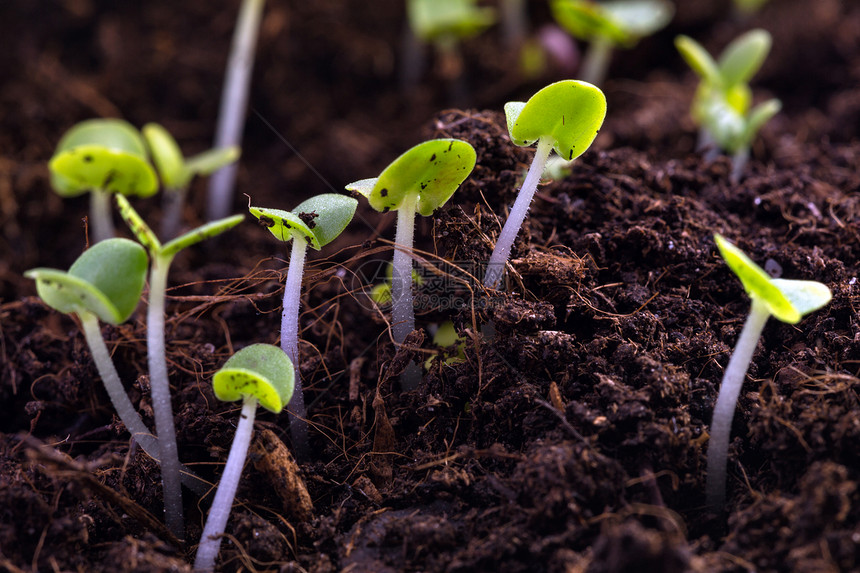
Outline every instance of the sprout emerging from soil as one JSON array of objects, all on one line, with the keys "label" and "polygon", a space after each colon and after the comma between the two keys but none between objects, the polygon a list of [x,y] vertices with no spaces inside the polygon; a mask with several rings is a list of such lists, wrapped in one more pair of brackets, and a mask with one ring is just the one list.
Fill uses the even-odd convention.
[{"label": "sprout emerging from soil", "polygon": [[604,2],[595,2],[591,0],[552,0],[551,5],[553,16],[557,22],[576,38],[589,42],[589,47],[582,66],[581,79],[596,85],[601,85],[606,77],[613,49],[617,47],[633,47],[641,38],[651,35],[664,27],[670,22],[674,12],[673,4],[665,0],[616,0]]},{"label": "sprout emerging from soil", "polygon": [[[436,139],[421,143],[408,150],[395,160],[376,178],[363,180],[347,185],[347,189],[364,194],[375,210],[383,212],[395,209],[398,214],[392,270],[391,296],[392,300],[392,337],[397,344],[402,344],[415,325],[412,290],[412,259],[410,253],[412,248],[416,212],[423,216],[430,216],[438,208],[445,204],[471,172],[476,164],[476,152],[468,142],[454,139]],[[402,378],[401,382],[405,390],[413,390],[417,385],[421,370],[414,370]]]},{"label": "sprout emerging from soil", "polygon": [[[219,112],[218,123],[213,148],[218,149],[240,146],[244,125],[254,61],[254,53],[265,0],[243,0],[237,20],[228,61]],[[208,190],[207,217],[209,221],[225,218],[231,211],[237,167],[237,163],[231,163],[216,171],[210,179]]]},{"label": "sprout emerging from soil", "polygon": [[175,139],[163,126],[151,122],[143,127],[142,132],[150,151],[151,155],[164,187],[162,237],[166,240],[174,238],[179,231],[182,211],[189,185],[195,175],[207,175],[237,160],[241,150],[236,146],[211,149],[186,159],[183,155]]},{"label": "sprout emerging from soil", "polygon": [[707,461],[707,504],[713,510],[722,511],[725,499],[727,455],[732,421],[738,397],[748,368],[765,323],[771,315],[788,324],[797,324],[804,315],[819,309],[831,300],[832,294],[826,285],[813,281],[772,278],[743,252],[717,233],[715,240],[721,254],[730,268],[740,279],[751,300],[751,309],[723,377],[711,425]]},{"label": "sprout emerging from soil", "polygon": [[519,146],[529,146],[537,142],[537,150],[524,182],[499,237],[489,262],[483,284],[489,288],[496,288],[501,279],[515,239],[525,218],[550,154],[553,149],[565,160],[571,161],[586,151],[594,140],[604,120],[606,112],[606,100],[602,90],[590,84],[574,80],[567,80],[551,84],[538,92],[526,102],[510,102],[505,105],[508,129],[513,143]]},{"label": "sprout emerging from soil", "polygon": [[147,158],[146,147],[137,129],[125,121],[116,119],[92,119],[80,123],[71,128],[62,138],[49,164],[52,188],[62,197],[71,197],[90,192],[90,214],[94,243],[113,237],[115,233],[111,214],[110,193],[137,195],[147,197],[155,194],[158,188],[157,177]]},{"label": "sprout emerging from soil", "polygon": [[770,49],[772,41],[770,34],[764,29],[755,29],[744,34],[730,43],[716,62],[698,42],[686,36],[678,36],[675,41],[676,46],[686,62],[701,79],[691,107],[691,115],[700,128],[698,148],[706,150],[705,160],[713,160],[720,149],[733,155],[732,181],[738,181],[744,169],[749,157],[751,143],[761,127],[782,109],[779,99],[770,99],[752,108],[752,93],[748,83],[762,65]]},{"label": "sprout emerging from soil", "polygon": [[[299,338],[299,316],[302,279],[307,246],[319,250],[339,236],[353,218],[358,202],[353,198],[331,193],[318,195],[303,202],[291,211],[249,206],[250,213],[278,239],[284,242],[292,241],[291,256],[284,291],[280,340],[282,349],[294,365],[299,366],[298,342]],[[300,375],[300,369],[295,367],[294,391],[287,407],[290,416],[290,426],[293,445],[297,458],[306,459],[309,453],[307,414]]]},{"label": "sprout emerging from soil", "polygon": [[150,252],[151,264],[147,319],[147,349],[152,401],[157,433],[161,447],[161,464],[166,524],[178,539],[184,539],[184,525],[180,483],[180,469],[171,401],[165,346],[165,299],[168,271],[175,255],[183,249],[228,230],[242,221],[243,215],[238,215],[206,224],[162,245],[153,232],[133,208],[125,197],[118,195],[117,200],[121,215],[142,245]]},{"label": "sprout emerging from soil", "polygon": [[475,6],[475,0],[407,0],[406,4],[409,27],[408,34],[405,40],[403,68],[404,82],[408,88],[415,83],[419,76],[421,68],[421,50],[416,41],[432,45],[437,53],[441,74],[449,83],[452,101],[460,101],[465,98],[466,88],[463,82],[463,63],[459,45],[461,41],[481,33],[495,22],[495,12],[492,8]]},{"label": "sprout emerging from soil", "polygon": [[252,437],[256,411],[258,404],[277,415],[290,400],[293,390],[293,365],[287,355],[278,347],[266,344],[254,344],[239,351],[230,358],[214,376],[213,387],[216,397],[223,401],[243,400],[242,409],[233,442],[212,504],[203,531],[194,562],[195,571],[209,572],[213,570]]}]

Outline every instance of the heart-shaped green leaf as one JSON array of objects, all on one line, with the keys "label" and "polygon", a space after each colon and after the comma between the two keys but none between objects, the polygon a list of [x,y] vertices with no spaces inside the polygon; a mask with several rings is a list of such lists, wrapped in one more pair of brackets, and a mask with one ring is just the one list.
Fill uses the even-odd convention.
[{"label": "heart-shaped green leaf", "polygon": [[509,102],[505,107],[509,132],[512,140],[516,145],[523,146],[531,145],[541,138],[550,138],[553,142],[553,147],[560,156],[569,161],[585,152],[594,140],[604,120],[606,112],[606,100],[602,91],[591,84],[576,80],[564,80],[552,84],[540,90],[524,104],[517,102]]},{"label": "heart-shaped green leaf", "polygon": [[93,312],[104,322],[116,325],[126,321],[138,304],[143,287],[148,263],[146,252],[140,245],[126,239],[115,238],[99,242],[84,252],[66,272],[55,269],[37,268],[26,272],[25,276],[36,280],[38,294],[49,306],[65,313]]},{"label": "heart-shaped green leaf", "polygon": [[95,119],[82,122],[70,129],[61,140],[49,164],[52,186],[57,193],[63,196],[79,195],[94,189],[146,197],[154,194],[159,189],[155,172],[147,160],[146,148],[138,131],[125,121],[114,119]]},{"label": "heart-shaped green leaf", "polygon": [[256,397],[260,405],[275,413],[280,413],[292,397],[295,377],[294,366],[285,352],[276,346],[258,343],[239,350],[213,376],[213,390],[219,400],[231,402],[250,396]]},{"label": "heart-shaped green leaf", "polygon": [[261,225],[266,226],[275,237],[285,242],[297,236],[306,238],[314,249],[319,250],[339,236],[353,218],[358,202],[353,198],[333,193],[316,195],[301,203],[292,211],[255,207],[249,207],[249,211],[260,220]]},{"label": "heart-shaped green leaf", "polygon": [[407,14],[411,28],[417,37],[426,42],[431,42],[446,36],[461,39],[470,37],[482,31],[494,23],[495,19],[494,9],[477,7],[474,0],[407,0]]},{"label": "heart-shaped green leaf", "polygon": [[[407,196],[417,197],[417,212],[423,216],[430,216],[434,210],[446,203],[451,196],[472,171],[476,162],[476,153],[473,147],[467,142],[455,139],[434,139],[417,145],[406,151],[386,168],[375,181],[373,188],[367,196],[371,206],[378,211],[398,210]],[[353,190],[361,191],[368,180],[351,184]]]},{"label": "heart-shaped green leaf", "polygon": [[267,228],[278,239],[283,242],[287,242],[298,237],[306,239],[315,250],[321,250],[321,245],[309,226],[296,215],[289,211],[277,209],[249,206],[249,212],[258,219],[261,225]]},{"label": "heart-shaped green leaf", "polygon": [[555,20],[573,36],[582,40],[589,41],[596,37],[606,38],[614,44],[625,45],[635,41],[620,25],[611,18],[608,12],[604,10],[601,4],[588,0],[552,0],[551,5],[552,13]]},{"label": "heart-shaped green leaf", "polygon": [[668,25],[674,14],[674,5],[666,0],[612,0],[600,4],[610,19],[634,41],[652,34]]}]

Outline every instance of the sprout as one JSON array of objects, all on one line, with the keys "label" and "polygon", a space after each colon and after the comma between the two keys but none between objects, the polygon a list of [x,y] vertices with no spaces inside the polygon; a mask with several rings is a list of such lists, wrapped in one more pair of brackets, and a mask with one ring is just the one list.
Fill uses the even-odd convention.
[{"label": "sprout", "polygon": [[[245,121],[245,117],[253,68],[255,47],[265,0],[243,0],[237,20],[228,61],[223,88],[215,140],[213,148],[220,149],[239,146]],[[215,172],[209,181],[207,211],[207,220],[212,221],[226,217],[231,211],[235,180],[238,167],[236,163],[232,163]]]},{"label": "sprout", "polygon": [[715,240],[721,254],[730,268],[740,279],[751,300],[751,309],[724,374],[714,412],[710,432],[707,460],[707,480],[706,489],[708,506],[717,511],[721,510],[725,501],[726,469],[730,432],[737,401],[748,367],[766,321],[771,316],[790,324],[797,324],[804,315],[823,307],[831,300],[832,295],[827,286],[815,281],[777,279],[771,278],[739,249],[720,235],[716,233]]},{"label": "sprout", "polygon": [[210,223],[186,233],[163,245],[123,195],[118,195],[117,200],[121,215],[137,238],[150,253],[151,263],[147,319],[147,348],[152,400],[157,433],[161,446],[161,463],[166,525],[179,540],[184,538],[183,511],[179,483],[180,471],[166,359],[164,326],[165,299],[168,271],[173,259],[178,252],[205,239],[219,234],[237,225],[244,217],[238,215]]},{"label": "sprout", "polygon": [[[160,460],[161,454],[158,440],[145,425],[127,395],[103,339],[98,323],[99,319],[110,324],[117,325],[126,321],[137,306],[143,288],[148,261],[145,251],[140,245],[126,239],[114,238],[97,243],[81,255],[66,273],[57,269],[38,268],[25,272],[26,276],[35,280],[38,294],[46,304],[61,312],[76,315],[80,319],[85,337],[97,369],[110,399],[120,419],[134,438],[153,459]],[[204,483],[183,466],[182,473],[183,483],[199,494],[205,493]]]},{"label": "sprout", "polygon": [[174,238],[179,231],[183,206],[190,182],[195,175],[207,175],[237,160],[241,150],[236,146],[232,146],[207,150],[186,160],[173,136],[161,125],[152,122],[143,127],[142,132],[164,187],[162,237],[168,240]]},{"label": "sprout", "polygon": [[508,129],[513,143],[519,146],[529,146],[537,141],[537,151],[524,182],[499,237],[489,262],[484,281],[485,287],[496,288],[501,278],[514,241],[523,222],[552,149],[568,162],[584,153],[594,140],[604,120],[606,111],[606,100],[601,90],[591,84],[574,80],[566,80],[551,84],[538,92],[527,102],[510,102],[505,105]]},{"label": "sprout", "polygon": [[737,181],[748,161],[751,143],[761,127],[782,108],[778,99],[771,99],[751,108],[752,96],[748,82],[760,68],[768,54],[772,41],[769,32],[758,28],[742,35],[729,44],[716,62],[698,42],[686,36],[678,36],[675,41],[676,47],[688,64],[701,79],[691,107],[691,115],[700,128],[699,149],[711,148],[705,159],[712,160],[719,151],[713,146],[733,154],[732,180]]},{"label": "sprout", "polygon": [[[438,208],[445,204],[471,172],[476,163],[476,152],[468,142],[454,139],[434,139],[417,145],[408,150],[389,165],[377,178],[358,181],[348,185],[347,189],[358,192],[366,196],[371,206],[378,211],[396,210],[398,214],[393,265],[391,294],[392,298],[392,335],[396,344],[402,344],[415,325],[412,292],[412,260],[410,254],[413,243],[415,212],[428,217]],[[400,380],[406,390],[412,390],[418,384],[413,373]]]},{"label": "sprout", "polygon": [[147,159],[145,144],[138,131],[127,122],[116,119],[92,119],[77,124],[64,135],[49,163],[52,187],[62,197],[71,197],[90,192],[91,207],[90,214],[95,243],[115,236],[111,214],[110,193],[137,195],[147,197],[156,193],[158,184],[155,172]]},{"label": "sprout", "polygon": [[197,551],[194,564],[195,571],[213,572],[223,535],[241,475],[252,436],[255,416],[258,404],[270,411],[278,414],[290,400],[293,392],[294,367],[289,358],[280,348],[266,344],[254,344],[235,353],[213,377],[213,388],[217,399],[230,402],[243,399],[242,409],[233,442],[214,498],[208,515]]},{"label": "sprout", "polygon": [[[302,280],[306,250],[309,245],[317,251],[338,237],[352,219],[358,203],[354,198],[336,194],[322,194],[311,198],[298,205],[293,211],[287,211],[249,206],[249,211],[278,239],[284,242],[293,241],[289,266],[284,291],[281,330],[281,348],[295,365],[299,364],[298,342],[299,334],[299,316]],[[297,458],[306,458],[309,452],[307,416],[299,368],[295,368],[295,379],[293,397],[288,406],[292,439]]]},{"label": "sprout", "polygon": [[606,76],[613,47],[633,47],[642,38],[650,35],[666,26],[672,18],[674,11],[673,5],[665,0],[617,0],[598,3],[590,0],[552,0],[551,7],[555,20],[577,38],[590,42],[580,75],[583,80],[596,85],[601,85]]},{"label": "sprout", "polygon": [[403,64],[404,85],[412,86],[420,75],[421,59],[420,45],[416,45],[416,41],[432,44],[436,51],[440,65],[441,75],[450,82],[451,96],[455,101],[465,96],[465,87],[463,83],[463,64],[459,46],[461,40],[477,35],[495,22],[495,11],[491,8],[480,8],[475,5],[475,0],[407,0],[406,6],[410,33],[405,40]]}]

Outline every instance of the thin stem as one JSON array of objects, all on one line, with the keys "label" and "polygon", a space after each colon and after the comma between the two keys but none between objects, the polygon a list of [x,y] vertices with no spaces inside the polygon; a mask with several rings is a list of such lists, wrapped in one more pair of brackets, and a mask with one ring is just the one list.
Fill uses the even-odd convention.
[{"label": "thin stem", "polygon": [[770,315],[765,304],[753,298],[750,311],[724,374],[714,411],[710,434],[707,457],[707,481],[706,486],[707,504],[712,510],[721,511],[725,501],[727,456],[732,422],[741,388],[750,363],[765,324]]},{"label": "thin stem", "polygon": [[[214,148],[222,148],[240,144],[244,123],[254,62],[254,53],[265,0],[243,0],[235,30],[223,88]],[[228,216],[232,207],[233,189],[239,162],[234,162],[216,171],[210,179],[208,189],[209,201],[207,211],[208,220],[213,221]]]},{"label": "thin stem", "polygon": [[495,289],[503,276],[505,265],[510,255],[512,247],[520,228],[524,221],[553,146],[552,140],[548,138],[539,138],[536,153],[523,184],[498,239],[488,265],[484,280],[484,286]]},{"label": "thin stem", "polygon": [[115,228],[113,223],[111,207],[111,194],[107,191],[99,189],[92,189],[90,193],[90,222],[92,229],[93,243],[97,243],[115,236]]},{"label": "thin stem", "polygon": [[[126,393],[102,336],[98,320],[95,314],[87,312],[77,313],[82,323],[84,335],[105,388],[117,414],[132,436],[141,446],[148,455],[160,463],[161,452],[158,439],[146,426]],[[186,467],[182,466],[181,480],[183,484],[198,495],[203,496],[208,490],[208,484]]]},{"label": "thin stem", "polygon": [[750,148],[747,146],[743,146],[734,153],[732,157],[732,168],[730,176],[731,183],[738,183],[748,163],[750,155]]},{"label": "thin stem", "polygon": [[253,433],[254,420],[257,407],[257,399],[253,396],[246,396],[243,405],[231,449],[203,530],[194,563],[194,571],[210,572],[214,570],[215,562],[219,552],[222,538],[231,510]]},{"label": "thin stem", "polygon": [[147,318],[147,344],[152,403],[156,426],[156,430],[161,446],[161,465],[165,518],[165,522],[169,530],[179,539],[184,539],[184,525],[180,475],[181,468],[178,455],[165,350],[165,295],[168,271],[172,258],[154,254],[151,265],[149,303]]},{"label": "thin stem", "polygon": [[501,0],[501,15],[503,35],[506,47],[512,50],[517,49],[523,44],[527,31],[527,15],[526,4],[524,0]]},{"label": "thin stem", "polygon": [[580,77],[582,80],[597,86],[601,86],[605,80],[608,70],[611,58],[613,47],[611,40],[602,36],[595,36],[591,41],[585,55],[581,70]]},{"label": "thin stem", "polygon": [[299,317],[303,271],[307,247],[307,242],[305,237],[297,233],[292,238],[292,249],[284,291],[281,328],[281,347],[293,363],[295,374],[295,383],[292,397],[287,406],[294,452],[298,460],[307,459],[309,452],[308,423],[301,378],[298,346],[299,334]]},{"label": "thin stem", "polygon": [[398,344],[402,344],[415,327],[412,288],[412,262],[411,251],[413,247],[416,206],[417,197],[406,197],[397,212],[397,223],[392,268],[392,333],[394,341]]}]

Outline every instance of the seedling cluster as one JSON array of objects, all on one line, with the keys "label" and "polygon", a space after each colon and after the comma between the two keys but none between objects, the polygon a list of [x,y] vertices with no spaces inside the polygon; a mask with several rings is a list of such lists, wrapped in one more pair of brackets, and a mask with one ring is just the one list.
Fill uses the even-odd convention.
[{"label": "seedling cluster", "polygon": [[[180,463],[172,410],[164,328],[168,271],[175,256],[183,249],[230,230],[242,221],[242,215],[220,218],[178,236],[185,193],[193,176],[210,174],[236,161],[240,148],[228,144],[186,159],[172,135],[158,124],[147,124],[140,133],[124,120],[98,119],[77,124],[62,138],[49,165],[53,189],[65,197],[91,192],[94,243],[66,272],[41,267],[28,272],[45,304],[77,317],[111,401],[133,438],[161,465],[166,525],[180,541],[185,538],[181,482],[200,495],[202,481]],[[255,343],[236,352],[212,378],[214,395],[222,401],[243,401],[235,437],[205,524],[194,565],[200,571],[213,571],[251,439],[258,405],[276,414],[288,409],[293,448],[301,461],[313,455],[300,370],[301,296],[307,247],[319,251],[339,237],[353,218],[359,201],[341,194],[329,193],[309,198],[290,211],[249,205],[249,212],[279,241],[292,244],[281,315],[280,347]],[[345,189],[364,196],[371,208],[382,213],[397,211],[390,277],[374,291],[377,303],[391,302],[391,339],[402,346],[416,327],[413,299],[415,217],[429,217],[450,200],[478,163],[477,151],[467,142],[456,139],[432,139],[406,150],[376,177],[350,183]],[[553,151],[567,165],[590,148],[604,121],[608,104],[602,90],[586,81],[564,80],[545,86],[525,102],[509,101],[504,107],[510,141],[521,148],[536,145],[534,159],[495,244],[482,281],[484,290],[500,289],[510,253]],[[831,301],[828,287],[813,281],[773,279],[721,235],[714,236],[720,253],[741,281],[753,304],[724,376],[711,423],[706,494],[709,507],[720,510],[725,500],[727,454],[732,418],[743,380],[768,317],[792,324]],[[682,35],[675,41],[680,53],[701,78],[692,114],[700,126],[702,145],[714,144],[735,155],[735,180],[749,154],[750,144],[759,128],[780,109],[777,99],[753,107],[749,82],[767,56],[771,41],[768,32],[756,29],[733,41],[716,62],[696,41]],[[612,47],[628,47],[667,24],[672,15],[672,4],[659,0],[596,2],[572,0],[553,0],[550,5],[557,20],[576,36],[590,41],[592,52],[583,74],[597,84],[603,77]],[[148,269],[149,285],[146,317],[148,366],[156,431],[153,436],[128,398],[101,334],[99,320],[116,325],[130,319],[142,295]],[[495,14],[469,0],[411,0],[408,5],[411,28],[419,38],[449,49],[459,39],[481,31],[493,22]],[[126,195],[150,196],[157,191],[159,177],[165,190],[165,211],[161,241],[132,206]],[[247,54],[259,22],[263,0],[247,0],[236,43]],[[454,350],[446,365],[465,359],[465,340],[448,320],[436,328],[434,343]],[[113,237],[110,195],[139,243]],[[236,116],[244,107],[242,88],[237,88],[225,130],[237,137]],[[414,390],[421,382],[421,367],[413,362],[401,378],[404,391]],[[228,195],[212,200],[215,212],[230,204]],[[247,62],[237,68],[239,77],[251,71]]]}]

